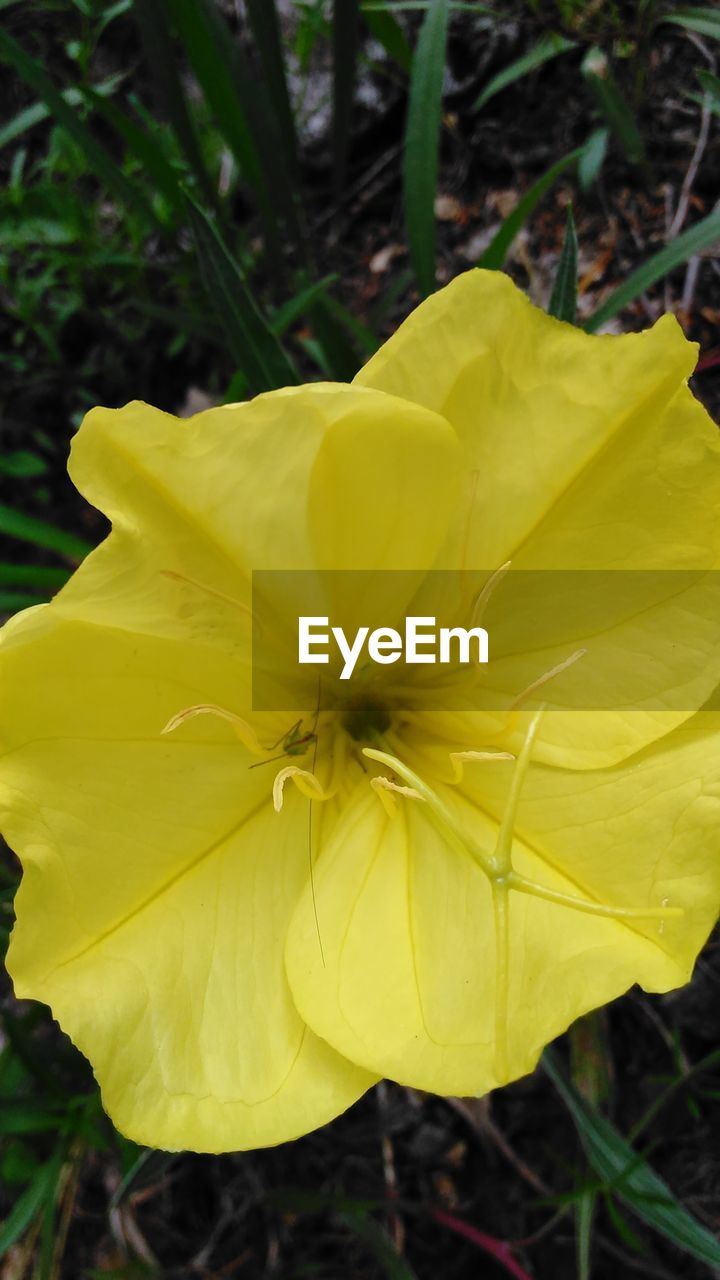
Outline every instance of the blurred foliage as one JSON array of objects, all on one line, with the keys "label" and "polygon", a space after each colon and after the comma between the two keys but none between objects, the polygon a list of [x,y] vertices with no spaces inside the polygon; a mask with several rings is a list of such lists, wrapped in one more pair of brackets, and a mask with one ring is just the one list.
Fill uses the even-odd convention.
[{"label": "blurred foliage", "polygon": [[[0,533],[9,547],[0,558],[0,611],[7,613],[49,598],[104,530],[91,513],[80,518],[62,478],[69,435],[89,406],[141,396],[162,403],[197,384],[211,401],[228,401],[300,379],[350,378],[387,332],[399,299],[433,291],[438,271],[438,203],[444,146],[457,128],[456,114],[502,133],[508,103],[559,68],[582,104],[583,134],[544,165],[477,254],[480,265],[499,270],[550,190],[561,180],[602,205],[604,174],[611,161],[642,188],[654,181],[648,82],[658,41],[720,38],[717,6],[680,6],[660,0],[531,0],[480,4],[446,0],[296,0],[282,7],[273,0],[114,0],[0,0],[0,45],[7,119],[0,129],[0,159],[6,180],[0,195],[0,400]],[[106,1213],[122,1216],[123,1205],[177,1172],[180,1158],[140,1151],[111,1130],[86,1065],[38,1006],[17,1008],[3,1003],[0,1063],[0,1179],[11,1207],[0,1230],[0,1257],[36,1280],[69,1274],[63,1260],[82,1176],[105,1160],[116,1181]],[[692,1064],[680,1042],[672,1044],[673,1066],[629,1142],[607,1117],[607,1096],[588,1096],[551,1055],[545,1064],[584,1149],[542,1208],[575,1223],[579,1278],[589,1277],[600,1203],[603,1229],[642,1266],[648,1241],[624,1215],[625,1209],[713,1267],[720,1263],[711,1235],[674,1197],[633,1143],[671,1099],[691,1121],[708,1117],[718,1097],[718,1054],[697,1055]],[[399,146],[388,154],[401,178],[411,270],[398,270],[382,298],[360,317],[333,265],[353,201],[376,176],[379,145],[366,143],[360,88],[376,82],[400,109]],[[343,1239],[352,1238],[380,1276],[413,1276],[386,1227],[387,1201],[286,1191],[283,1214],[330,1214]],[[597,329],[720,238],[720,212],[715,208],[674,231],[582,320]],[[510,30],[521,33],[519,47],[498,55],[461,93],[453,89],[447,54],[454,39],[477,30],[479,42]],[[579,232],[569,208],[549,309],[568,322],[576,319]],[[704,65],[680,91],[692,121],[720,111],[720,80]],[[442,1227],[487,1252],[516,1277],[521,1265],[504,1245],[445,1212]],[[162,1274],[128,1236],[128,1264],[92,1273],[125,1276]],[[17,876],[9,861],[0,888],[3,938],[7,941]],[[302,1275],[329,1274],[311,1259]],[[318,98],[318,66],[326,69],[324,97]],[[423,1210],[417,1202],[402,1207],[411,1220]]]}]

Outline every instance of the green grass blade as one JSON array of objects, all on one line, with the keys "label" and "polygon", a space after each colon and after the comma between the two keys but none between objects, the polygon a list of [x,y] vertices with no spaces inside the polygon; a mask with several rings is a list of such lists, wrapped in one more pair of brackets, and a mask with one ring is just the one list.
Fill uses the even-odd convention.
[{"label": "green grass blade", "polygon": [[317,343],[322,353],[321,367],[327,371],[333,379],[340,381],[351,381],[357,372],[361,363],[353,337],[354,332],[347,322],[347,311],[326,293],[318,298],[309,315],[310,323]]},{"label": "green grass blade", "polygon": [[265,89],[229,29],[214,0],[162,0],[168,14],[172,16],[204,95],[245,179],[254,191],[266,235],[279,258],[284,238],[279,229],[279,219],[283,219],[289,232],[299,241],[300,233],[295,190],[287,166],[273,107]]},{"label": "green grass blade", "polygon": [[8,615],[33,606],[47,602],[47,596],[18,591],[5,591],[0,588],[0,613]]},{"label": "green grass blade", "polygon": [[0,504],[0,533],[54,552],[74,562],[82,560],[93,547],[74,535],[64,531],[51,524],[30,516],[4,504]]},{"label": "green grass blade", "polygon": [[161,0],[134,0],[133,10],[143,47],[147,66],[157,87],[162,107],[180,148],[193,175],[199,191],[213,208],[218,208],[217,190],[208,171],[198,138],[194,121],[188,106],[181,78],[177,67],[170,29]]},{"label": "green grass blade", "polygon": [[583,325],[587,331],[593,332],[623,309],[629,303],[691,257],[720,242],[720,209],[716,209],[696,224],[683,232],[628,277]]},{"label": "green grass blade", "polygon": [[381,1268],[388,1280],[415,1280],[415,1274],[410,1268],[408,1263],[399,1253],[381,1226],[367,1212],[347,1210],[338,1215],[348,1228],[363,1244]]},{"label": "green grass blade", "polygon": [[577,1267],[577,1280],[591,1280],[591,1260],[592,1230],[597,1198],[596,1194],[591,1188],[584,1188],[579,1194],[575,1204],[575,1216]]},{"label": "green grass blade", "polygon": [[720,11],[707,7],[689,7],[663,14],[658,21],[671,23],[700,34],[720,39]]},{"label": "green grass blade", "polygon": [[448,0],[430,0],[413,59],[404,150],[404,188],[405,218],[411,258],[421,293],[428,296],[435,288],[435,226],[434,205],[437,183],[442,105],[442,95],[449,11]]},{"label": "green grass blade", "polygon": [[357,0],[333,0],[332,44],[333,54],[333,181],[336,201],[341,197],[345,178],[352,125],[353,104],[355,91],[359,40],[359,12]]},{"label": "green grass blade", "polygon": [[247,376],[253,390],[259,392],[297,383],[298,379],[295,369],[257,304],[238,265],[230,254],[214,225],[194,201],[187,197],[187,207],[201,272],[208,296],[215,309],[230,354],[237,365]]},{"label": "green grass blade", "polygon": [[338,277],[334,274],[327,276],[320,280],[304,286],[299,292],[280,307],[272,316],[270,320],[270,326],[274,334],[280,338],[299,320],[310,310],[319,297],[337,281]]},{"label": "green grass blade", "polygon": [[84,100],[107,120],[123,140],[132,156],[142,162],[144,168],[155,184],[157,191],[161,193],[171,208],[180,211],[184,204],[177,174],[167,158],[162,148],[155,138],[134,121],[112,102],[104,99],[91,89],[87,89],[83,91]]},{"label": "green grass blade", "polygon": [[712,111],[716,114],[720,114],[720,78],[708,71],[700,69],[695,72],[704,92],[707,96],[709,105]]},{"label": "green grass blade", "polygon": [[293,178],[297,181],[299,173],[297,131],[288,89],[281,34],[277,13],[276,0],[246,0],[246,7],[268,90],[268,94],[273,106],[279,127],[278,131]]},{"label": "green grass blade", "polygon": [[678,1247],[711,1267],[720,1267],[720,1242],[703,1226],[692,1217],[675,1198],[670,1189],[617,1131],[614,1126],[594,1109],[565,1078],[553,1049],[546,1049],[542,1059],[542,1064],[568,1109],[576,1127],[590,1165],[608,1188],[640,1218]]},{"label": "green grass blade", "polygon": [[567,50],[577,47],[575,42],[555,33],[550,33],[543,37],[525,54],[512,62],[489,81],[475,102],[475,110],[479,110],[498,93],[540,66]]},{"label": "green grass blade", "polygon": [[568,204],[565,234],[549,306],[549,314],[570,324],[575,324],[576,314],[578,261],[578,243],[571,203]]},{"label": "green grass blade", "polygon": [[646,162],[645,147],[632,110],[624,98],[615,79],[605,54],[599,47],[593,46],[584,57],[582,64],[582,73],[599,110],[610,129],[614,133],[630,161],[642,165]]},{"label": "green grass blade", "polygon": [[54,1194],[62,1162],[63,1152],[59,1147],[50,1160],[39,1168],[25,1190],[15,1203],[8,1216],[0,1229],[0,1257],[4,1256],[11,1247],[29,1227]]},{"label": "green grass blade", "polygon": [[412,51],[401,26],[387,7],[374,9],[361,5],[361,11],[367,27],[372,35],[384,48],[387,54],[406,75],[410,75],[412,64]]},{"label": "green grass blade", "polygon": [[578,148],[566,155],[556,162],[534,183],[520,200],[515,208],[504,221],[493,239],[480,258],[478,266],[489,269],[501,269],[514,240],[541,200],[548,190],[563,173],[579,160],[584,148]]},{"label": "green grass blade", "polygon": [[[17,139],[30,129],[50,118],[52,113],[45,102],[39,101],[19,112],[7,125],[0,129],[0,150]],[[113,93],[123,79],[123,75],[115,75],[94,86],[94,92],[103,97]],[[79,105],[82,101],[81,91],[73,87],[60,91],[60,95],[70,107]]]},{"label": "green grass blade", "polygon": [[145,222],[162,228],[162,224],[139,188],[124,177],[113,158],[97,140],[84,122],[55,86],[43,67],[29,55],[9,33],[0,28],[0,60],[10,64],[16,72],[47,106],[58,124],[70,134],[83,152],[91,168],[104,186],[120,201],[141,215]]},{"label": "green grass blade", "polygon": [[70,575],[68,571],[62,568],[41,567],[33,565],[0,563],[0,586],[11,587],[32,587],[37,590],[58,589],[67,581]]},{"label": "green grass blade", "polygon": [[606,157],[609,138],[609,130],[604,127],[593,130],[584,146],[578,165],[578,175],[580,186],[584,192],[589,191],[599,176]]}]

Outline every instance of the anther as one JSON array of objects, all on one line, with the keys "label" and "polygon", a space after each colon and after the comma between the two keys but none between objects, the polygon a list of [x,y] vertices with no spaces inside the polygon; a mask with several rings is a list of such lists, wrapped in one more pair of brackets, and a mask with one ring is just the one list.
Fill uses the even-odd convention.
[{"label": "anther", "polygon": [[180,711],[170,719],[161,731],[163,735],[174,731],[188,720],[201,715],[211,715],[224,720],[229,723],[244,746],[253,754],[260,756],[268,754],[261,745],[251,725],[233,712],[214,704],[196,704]]},{"label": "anther", "polygon": [[470,750],[449,753],[453,771],[452,785],[456,785],[462,783],[464,776],[464,762],[489,762],[503,760],[514,760],[515,756],[508,752],[479,751]]},{"label": "anther", "polygon": [[280,813],[283,807],[284,797],[284,788],[287,781],[292,780],[302,794],[310,800],[319,800],[324,801],[330,799],[333,793],[324,789],[314,774],[295,765],[285,767],[279,771],[274,780],[272,793],[273,797],[273,805],[276,812]]},{"label": "anther", "polygon": [[394,794],[401,795],[407,798],[419,800],[424,802],[424,798],[417,789],[401,785],[384,776],[376,776],[370,780],[370,785],[376,793],[389,817],[393,817],[396,813],[397,803],[394,798]]}]

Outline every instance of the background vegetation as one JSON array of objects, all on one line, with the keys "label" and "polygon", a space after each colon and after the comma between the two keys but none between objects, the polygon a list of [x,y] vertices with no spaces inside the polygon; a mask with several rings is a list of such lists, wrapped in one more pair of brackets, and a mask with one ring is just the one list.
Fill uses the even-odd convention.
[{"label": "background vegetation", "polygon": [[[719,196],[720,12],[716,5],[682,7],[658,0],[513,0],[483,4],[427,0],[0,0],[0,164],[5,179],[0,197],[0,613],[47,599],[105,530],[101,518],[78,499],[64,473],[69,440],[87,407],[141,398],[181,413],[299,380],[348,379],[423,294],[475,263],[509,271],[536,301],[592,330],[644,327],[664,309],[673,310],[702,351],[694,389],[716,413],[720,404]],[[0,1007],[0,1276],[6,1278],[181,1276],[423,1278],[707,1277],[719,1271],[720,956],[711,941],[689,989],[660,999],[634,992],[601,1015],[582,1021],[533,1076],[483,1100],[437,1100],[385,1084],[323,1132],[275,1150],[216,1159],[140,1150],[117,1134],[103,1114],[89,1069],[41,1007],[14,1004],[8,990]],[[17,867],[7,852],[0,891],[3,937],[10,929]]]}]

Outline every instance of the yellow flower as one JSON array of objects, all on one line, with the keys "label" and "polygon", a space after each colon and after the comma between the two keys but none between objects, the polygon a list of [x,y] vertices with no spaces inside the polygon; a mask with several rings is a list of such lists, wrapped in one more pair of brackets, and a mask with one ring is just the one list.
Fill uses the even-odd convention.
[{"label": "yellow flower", "polygon": [[[305,1133],[343,1110],[380,1076],[439,1093],[478,1094],[531,1070],[543,1046],[580,1014],[638,983],[657,992],[684,982],[715,918],[720,890],[720,761],[717,713],[649,709],[623,712],[461,713],[428,703],[355,697],[315,712],[311,695],[297,727],[280,713],[251,711],[251,575],[254,570],[403,570],[498,568],[716,569],[720,550],[720,456],[714,428],[685,385],[696,355],[670,317],[640,335],[593,338],[542,315],[502,274],[470,272],[420,306],[351,385],[316,385],[271,393],[179,421],[144,404],[89,413],[72,448],[71,473],[79,489],[112,519],[113,531],[50,605],[25,612],[5,627],[0,650],[0,800],[3,830],[25,867],[8,962],[18,996],[44,1000],[94,1066],[108,1111],[120,1129],[142,1144],[217,1151],[271,1144]],[[682,684],[689,649],[708,657],[687,706],[699,708],[719,681],[713,643],[688,608],[663,667],[663,689]],[[652,634],[642,615],[632,636],[639,650]],[[528,673],[520,657],[508,680]]]}]

